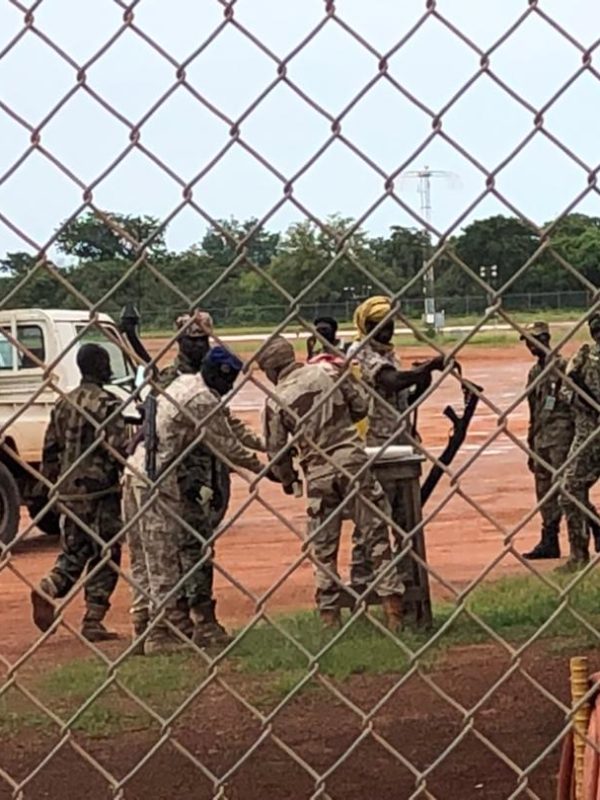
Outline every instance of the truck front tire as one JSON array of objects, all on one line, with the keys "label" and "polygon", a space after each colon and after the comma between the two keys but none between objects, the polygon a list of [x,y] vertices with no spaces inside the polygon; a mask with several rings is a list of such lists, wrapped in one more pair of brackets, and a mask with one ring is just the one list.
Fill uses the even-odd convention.
[{"label": "truck front tire", "polygon": [[0,462],[0,542],[7,545],[14,539],[18,531],[20,516],[20,493],[16,480],[6,465]]}]

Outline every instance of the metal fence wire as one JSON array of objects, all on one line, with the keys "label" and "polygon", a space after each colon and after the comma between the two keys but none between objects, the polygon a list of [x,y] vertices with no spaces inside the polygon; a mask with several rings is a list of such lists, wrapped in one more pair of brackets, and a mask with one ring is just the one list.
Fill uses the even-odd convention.
[{"label": "metal fence wire", "polygon": [[[72,76],[68,91],[37,119],[25,117],[0,95],[0,109],[30,140],[1,177],[0,222],[33,258],[0,299],[0,323],[8,361],[0,372],[2,499],[5,527],[16,487],[35,486],[42,500],[22,514],[18,533],[1,544],[2,639],[0,643],[0,797],[181,797],[353,798],[366,793],[383,798],[551,798],[559,749],[591,692],[571,707],[566,658],[598,645],[598,619],[586,602],[594,595],[596,554],[578,571],[563,577],[522,555],[524,534],[549,498],[559,495],[594,523],[596,510],[564,488],[567,470],[594,450],[595,424],[558,465],[525,437],[526,402],[560,362],[588,339],[587,324],[600,307],[598,288],[556,244],[558,226],[584,202],[598,200],[597,168],[567,146],[545,121],[561,98],[579,79],[600,80],[594,63],[598,41],[586,45],[561,24],[557,4],[524,0],[497,40],[483,50],[452,17],[455,4],[430,0],[412,3],[419,13],[385,52],[345,15],[345,3],[323,0],[315,25],[297,32],[294,46],[282,53],[243,20],[250,0],[204,0],[221,14],[213,29],[198,30],[198,45],[185,57],[172,55],[158,33],[143,30],[143,1],[105,0],[106,14],[118,8],[121,21],[92,56],[81,62],[61,45],[62,37],[45,29],[43,12],[51,1],[7,2],[22,24],[0,51],[0,64],[33,39],[61,60]],[[242,356],[246,366],[232,390],[199,417],[157,377],[176,349],[180,331],[153,337],[149,365],[101,314],[115,309],[120,288],[142,272],[162,288],[166,306],[191,312],[211,307],[211,298],[233,275],[250,274],[276,298],[277,321],[264,336],[234,336],[215,327],[210,342]],[[256,476],[238,467],[231,452],[217,452],[218,460],[233,470],[233,491],[223,519],[206,535],[169,495],[186,462],[227,409],[259,431],[257,411],[268,401],[284,410],[294,432],[287,444],[318,456],[332,482],[348,481],[343,502],[307,529],[307,499],[284,495],[268,478],[283,450],[272,453]],[[343,385],[357,380],[370,403],[381,402],[374,384],[352,366],[391,318],[413,333],[421,356],[443,356],[443,366],[407,409],[383,402],[398,424],[355,473],[321,442],[309,417],[328,413]],[[289,407],[256,363],[275,335],[312,336],[327,345],[313,323],[312,291],[330,276],[351,268],[363,277],[372,294],[390,298],[389,310],[350,355],[338,350],[341,365],[323,394],[301,414]],[[79,627],[86,586],[108,564],[117,575],[121,606],[137,591],[152,606],[151,588],[137,584],[127,558],[114,562],[115,542],[125,545],[135,525],[143,529],[151,514],[162,516],[164,538],[184,533],[200,544],[200,562],[180,571],[141,637],[146,641],[161,623],[185,649],[170,656],[139,656],[140,640],[123,617],[118,642],[90,642]],[[109,430],[149,392],[157,398],[157,437],[161,436],[161,410],[177,410],[180,426],[192,431],[174,459],[153,475],[140,463],[132,468],[145,488],[139,509],[110,536],[89,521],[60,489],[96,453],[108,454],[125,472],[129,454],[112,443]],[[116,407],[101,421],[86,406],[74,409],[94,432],[67,473],[50,480],[37,455],[21,451],[14,431],[46,424],[54,402],[74,410],[71,388],[59,376],[81,344],[100,338],[131,365],[145,366],[141,382],[123,376]],[[543,368],[528,388],[523,373],[506,371],[507,386],[487,392],[485,382],[515,354],[518,336],[536,342],[504,297],[543,257],[574,281],[588,308],[556,329]],[[335,517],[346,516],[355,500],[388,530],[394,553],[385,574],[371,572],[367,585],[351,589],[321,559],[314,542]],[[535,249],[501,285],[494,286],[456,251],[455,237],[485,200],[517,218],[538,241]],[[498,50],[534,22],[548,27],[577,58],[577,66],[541,105],[534,106],[494,68]],[[484,78],[528,116],[528,129],[500,162],[486,165],[445,124],[452,111]],[[267,100],[283,87],[328,125],[328,136],[294,173],[283,173],[245,131]],[[346,132],[346,118],[383,83],[429,119],[429,133],[414,147],[398,142],[397,168],[385,170]],[[460,155],[478,175],[479,190],[444,230],[400,190],[401,177],[438,141]],[[194,174],[181,174],[145,142],[145,131],[156,113],[180,93],[223,124],[222,148]],[[392,67],[393,59],[434,23],[474,56],[478,66],[442,106],[430,107]],[[81,94],[120,126],[129,139],[94,180],[83,179],[54,153],[45,132]],[[238,117],[225,113],[226,98],[208,99],[189,77],[194,61],[233,31],[270,63],[271,77]],[[499,186],[503,171],[541,138],[578,169],[579,191],[569,197],[556,185],[558,216],[548,225],[535,224]],[[135,153],[175,186],[180,198],[146,238],[137,238],[96,201],[104,183]],[[333,244],[327,262],[293,295],[251,253],[252,242],[283,210],[309,222]],[[307,173],[316,174],[333,146],[342,147],[379,180],[379,193],[346,228],[338,228],[303,202],[296,186]],[[254,226],[238,238],[214,213],[201,183],[234,151],[242,152],[279,184],[280,196],[267,210],[257,208]],[[94,69],[126,35],[149,47],[172,77],[137,118],[129,118],[94,85]],[[87,214],[130,247],[120,275],[102,296],[91,299],[55,257],[59,234]],[[169,278],[153,247],[172,222],[185,212],[218,234],[234,254],[207,289],[191,295],[187,281]],[[399,287],[389,285],[362,260],[356,236],[386,202],[429,236],[423,264]],[[318,102],[295,77],[295,61],[333,31],[350,42],[356,57],[370,62],[369,78],[337,114]],[[75,189],[79,200],[61,226],[41,238],[12,219],[10,191],[33,157],[56,168]],[[57,615],[44,633],[31,623],[30,598],[66,541],[40,540],[38,528],[54,514],[83,535],[96,559],[64,598],[54,600]],[[476,318],[445,339],[402,310],[403,296],[412,298],[440,264],[449,265],[472,286],[466,293],[485,298]],[[229,592],[223,620],[233,637],[218,648],[190,640],[164,614],[197,569],[213,563],[216,599]],[[442,480],[421,514],[414,473],[404,475],[404,512],[379,504],[365,490],[365,475],[381,475],[383,458],[418,412],[420,424],[404,438],[424,472],[439,466]],[[39,348],[20,331],[27,287],[42,279],[66,289],[76,324],[54,354]],[[475,420],[483,421],[451,466],[440,460],[445,436],[430,438],[440,401],[461,397],[461,389],[479,402]],[[434,600],[432,624],[419,625],[408,617],[400,630],[390,629],[373,595],[396,570],[413,575],[412,592],[427,624],[429,583]],[[339,629],[325,629],[312,607],[312,570],[348,595]],[[499,323],[518,335],[490,354],[489,370],[468,368],[483,330]],[[566,373],[561,388],[597,414],[600,399]],[[528,458],[551,471],[546,494],[534,499]],[[445,552],[428,562],[423,541],[432,549],[448,529],[456,532]],[[515,483],[531,485],[526,509],[511,504]],[[511,696],[510,731],[490,724]],[[551,717],[533,736],[527,722],[542,706]],[[473,780],[468,764],[485,763],[491,782]],[[451,548],[466,547],[463,573],[457,576]],[[331,301],[351,312],[366,297]],[[173,3],[173,23],[185,30],[187,16]],[[507,601],[516,618],[506,620],[493,604]],[[442,648],[449,672],[437,660]],[[45,324],[58,325],[50,310]],[[330,732],[340,734],[327,750]],[[486,673],[488,653],[495,666]]]}]

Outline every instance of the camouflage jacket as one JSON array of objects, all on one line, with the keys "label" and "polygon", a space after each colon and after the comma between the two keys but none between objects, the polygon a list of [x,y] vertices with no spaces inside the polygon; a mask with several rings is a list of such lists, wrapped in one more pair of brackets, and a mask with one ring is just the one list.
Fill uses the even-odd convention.
[{"label": "camouflage jacket", "polygon": [[[302,468],[308,477],[315,477],[336,471],[336,465],[342,466],[364,461],[366,456],[354,423],[365,416],[368,404],[365,392],[356,381],[349,377],[337,387],[330,373],[319,365],[303,365],[296,363],[283,370],[275,390],[275,396],[268,399],[265,409],[265,437],[268,455],[271,460],[287,445],[290,435],[301,433],[292,445],[298,452]],[[275,466],[275,470],[284,485],[291,485],[295,479],[290,448],[280,458]]]},{"label": "camouflage jacket", "polygon": [[[182,374],[168,386],[168,396],[158,397],[156,423],[158,443],[157,452],[157,468],[159,472],[166,470],[195,440],[198,446],[193,448],[192,455],[200,448],[207,451],[229,466],[247,469],[253,472],[259,472],[263,466],[257,457],[243,446],[229,424],[227,415],[219,406],[219,400],[204,382],[200,374]],[[175,475],[166,480],[165,490],[172,494],[178,495],[177,486],[181,489],[178,473],[187,463],[187,455],[175,471]],[[211,418],[204,421],[208,414]]]},{"label": "camouflage jacket", "polygon": [[[566,374],[576,382],[581,381],[586,385],[592,398],[600,404],[600,345],[585,343],[579,350],[568,364]],[[590,431],[598,425],[598,414],[576,391],[568,389],[567,396],[571,401],[574,414],[576,431]]]},{"label": "camouflage jacket", "polygon": [[164,390],[178,377],[183,374],[195,374],[196,371],[193,366],[189,363],[185,357],[180,354],[175,359],[172,364],[162,369],[159,373],[156,382],[159,387]]},{"label": "camouflage jacket", "polygon": [[[569,443],[573,437],[574,427],[574,414],[562,391],[562,379],[566,369],[566,361],[558,356],[554,362],[553,369],[527,394],[529,409],[528,446],[534,450],[562,443]],[[531,386],[544,368],[540,363],[536,362],[529,371],[527,382],[527,387]]]},{"label": "camouflage jacket", "polygon": [[[190,495],[197,495],[201,487],[205,486],[216,489],[220,479],[218,473],[220,465],[215,463],[215,456],[209,449],[199,444],[189,452],[181,462],[178,468],[179,477],[182,490]],[[264,442],[261,436],[250,429],[244,422],[233,415],[227,407],[223,407],[223,411],[227,417],[229,424],[239,441],[246,447],[253,450],[264,452],[265,448]],[[157,385],[169,395],[168,387],[181,375],[196,375],[196,371],[180,354],[171,365],[161,371],[157,380]],[[215,395],[217,402],[221,400]]]},{"label": "camouflage jacket", "polygon": [[[57,490],[60,495],[67,496],[92,494],[118,489],[123,463],[116,454],[126,458],[128,435],[126,423],[119,411],[120,405],[119,399],[99,385],[83,381],[78,387],[59,400],[52,410],[44,441],[41,473],[54,484],[59,483]],[[98,427],[114,414],[114,418],[98,433]],[[83,455],[97,441],[101,442],[89,452]]]},{"label": "camouflage jacket", "polygon": [[400,371],[401,364],[395,353],[394,345],[384,345],[372,340],[365,343],[353,343],[347,354],[354,358],[360,367],[361,379],[377,393],[383,402],[380,402],[376,396],[371,395],[369,399],[367,442],[367,446],[376,446],[384,444],[390,437],[394,436],[393,443],[397,444],[406,441],[406,432],[410,427],[410,422],[406,417],[400,423],[397,416],[409,407],[409,390],[394,391],[386,389],[378,380],[378,375],[383,368],[390,367]]}]

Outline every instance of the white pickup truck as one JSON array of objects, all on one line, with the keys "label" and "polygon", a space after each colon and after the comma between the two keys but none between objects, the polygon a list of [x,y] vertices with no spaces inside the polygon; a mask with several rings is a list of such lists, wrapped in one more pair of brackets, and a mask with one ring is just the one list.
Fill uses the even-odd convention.
[{"label": "white pickup truck", "polygon": [[[49,374],[62,391],[69,391],[79,383],[79,373],[75,363],[78,346],[91,342],[102,344],[110,354],[113,376],[111,390],[124,397],[134,389],[135,367],[120,345],[126,346],[118,327],[109,316],[101,314],[94,325],[85,330],[90,321],[85,312],[64,310],[18,309],[0,311],[0,543],[8,544],[18,532],[21,505],[25,504],[33,515],[41,511],[40,500],[31,494],[36,481],[27,467],[36,469],[40,465],[44,435],[52,407],[59,395],[51,387],[42,385]],[[58,522],[55,514],[47,514],[37,524],[47,533],[58,533]],[[30,352],[31,357],[11,342],[16,341]]]}]

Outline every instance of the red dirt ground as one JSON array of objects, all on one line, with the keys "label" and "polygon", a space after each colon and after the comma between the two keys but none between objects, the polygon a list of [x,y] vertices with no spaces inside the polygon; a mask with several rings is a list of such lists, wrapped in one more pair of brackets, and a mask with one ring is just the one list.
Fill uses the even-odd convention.
[{"label": "red dirt ground", "polygon": [[[482,507],[490,520],[459,495],[454,496],[427,525],[428,560],[432,569],[432,590],[435,596],[452,596],[448,584],[460,590],[498,560],[491,572],[492,577],[523,572],[525,568],[510,552],[502,557],[504,537],[522,521],[534,502],[533,482],[526,468],[526,455],[503,433],[475,459],[459,482],[463,494]],[[227,623],[243,623],[252,613],[256,599],[264,595],[294,563],[300,554],[299,537],[304,525],[304,501],[284,496],[277,486],[264,481],[259,494],[296,529],[297,535],[256,500],[221,537],[218,547],[216,589],[221,615]],[[17,657],[34,641],[35,631],[29,617],[28,590],[22,577],[35,584],[49,568],[55,556],[56,543],[43,537],[32,537],[16,547],[10,569],[0,571],[0,593],[3,615],[1,654],[10,659]],[[488,400],[504,411],[522,390],[530,362],[522,348],[492,348],[470,347],[462,355],[464,374],[484,387]],[[445,443],[449,426],[441,411],[449,402],[460,410],[461,396],[456,380],[449,376],[419,412],[419,429],[425,446],[438,453]],[[312,569],[306,561],[296,568],[267,600],[266,607],[277,612],[312,606]],[[472,458],[497,426],[497,416],[481,402],[456,466]],[[248,383],[233,404],[240,415],[259,429],[260,390]],[[117,590],[111,615],[111,625],[125,634],[128,629],[129,588],[123,580]],[[534,518],[515,536],[515,549],[526,550],[536,541],[540,521]],[[527,421],[526,404],[522,403],[510,414],[509,430],[522,440],[525,434]],[[247,486],[236,476],[230,513],[234,513],[248,496]],[[443,478],[425,513],[434,513],[449,492],[448,480]],[[76,600],[71,612],[75,621],[80,615],[80,606]],[[342,569],[347,561],[347,540],[342,549]],[[245,593],[235,586],[228,576],[245,589]],[[420,354],[411,350],[411,358]]]},{"label": "red dirt ground", "polygon": [[[263,723],[237,700],[213,683],[171,728],[174,741],[159,746],[159,729],[132,732],[105,738],[91,738],[76,732],[34,775],[20,796],[25,800],[108,800],[115,797],[99,770],[104,768],[119,782],[131,775],[119,797],[125,800],[174,800],[179,798],[245,800],[310,800],[319,796],[339,800],[406,800],[416,797],[432,800],[505,800],[516,797],[550,800],[554,797],[560,742],[568,699],[567,659],[539,651],[529,651],[516,670],[491,693],[490,689],[509,670],[509,658],[498,648],[488,645],[456,650],[440,667],[426,676],[452,698],[452,704],[440,698],[418,674],[411,677],[364,724],[357,712],[325,690],[308,692],[289,702],[268,722]],[[24,781],[61,741],[58,731],[52,735],[33,733],[4,741],[0,754],[0,767],[8,771],[15,781]],[[339,686],[355,708],[367,715],[394,685],[398,676],[354,676]],[[426,779],[427,793],[418,793],[414,775],[405,762],[422,771],[429,769]],[[221,795],[192,758],[226,781]],[[558,699],[553,703],[531,685],[532,678]],[[326,794],[318,794],[315,773],[325,776]],[[13,798],[8,786],[0,779],[0,800]],[[91,766],[72,746],[82,747],[99,766]],[[518,772],[539,759],[534,769],[520,781]]]},{"label": "red dirt ground", "polygon": [[[524,518],[534,502],[533,482],[526,468],[526,455],[503,433],[472,462],[460,481],[461,494],[451,498],[426,526],[428,560],[435,576],[431,580],[434,597],[447,597],[489,571],[489,579],[527,570],[510,552],[502,556],[505,537]],[[220,615],[227,625],[241,624],[251,618],[258,600],[274,586],[300,555],[299,538],[256,500],[224,534],[218,545],[216,590]],[[503,685],[495,700],[478,712],[485,732],[510,751],[519,765],[526,766],[559,731],[563,713],[536,694],[539,713],[525,710],[525,680],[516,676]],[[400,749],[423,766],[431,762],[456,732],[460,716],[415,678],[420,687],[387,705],[376,726]],[[38,638],[30,617],[27,581],[35,584],[53,563],[57,543],[37,535],[18,545],[8,567],[0,571],[2,622],[0,656],[14,663]],[[356,717],[329,697],[322,707],[316,695],[300,700],[277,717],[275,729],[318,770],[333,762],[360,729]],[[428,786],[438,800],[454,800],[480,797],[490,800],[509,797],[517,787],[515,776],[470,733],[449,759],[450,767],[435,769]],[[243,708],[217,693],[198,715],[198,725],[186,725],[181,738],[194,753],[209,754],[214,770],[225,770],[250,742],[258,727]],[[408,771],[391,761],[382,747],[371,740],[358,748],[362,754],[334,773],[328,788],[332,798],[409,798],[415,789]],[[264,753],[232,779],[233,786],[225,795],[231,799],[310,798],[314,787],[307,774],[272,744],[264,744]],[[467,347],[461,356],[465,376],[484,386],[487,398],[504,411],[522,390],[531,361],[522,347],[485,348]],[[126,798],[212,797],[207,781],[168,746],[159,751],[142,774],[134,779]],[[110,797],[101,778],[66,747],[31,787],[25,798],[79,797],[85,779],[87,799]],[[473,704],[509,665],[505,655],[495,651],[470,650],[440,666],[440,680]],[[460,409],[461,396],[456,380],[449,378],[419,412],[419,429],[425,446],[438,453],[445,443],[449,425],[440,413],[448,402]],[[308,562],[302,562],[268,598],[264,606],[275,613],[312,606],[312,573]],[[94,744],[94,754],[123,775],[150,745],[150,734],[128,736],[126,753],[119,738]],[[457,465],[473,457],[497,425],[497,415],[481,403]],[[264,482],[259,493],[300,533],[304,523],[304,502],[284,496],[276,486]],[[26,769],[35,753],[48,752],[48,746],[28,739],[0,752],[0,769]],[[539,679],[555,694],[565,695],[564,659],[533,658]],[[356,701],[366,709],[393,679],[366,677],[351,679]],[[234,405],[242,417],[258,428],[262,399],[256,387],[246,386]],[[72,636],[64,630],[43,645],[40,662],[65,660],[74,653]],[[110,615],[110,625],[125,635],[129,632],[127,583],[121,580]],[[533,774],[534,797],[549,798],[556,757]],[[518,552],[531,548],[538,536],[539,519],[533,519],[514,538]],[[526,404],[522,402],[510,415],[509,430],[523,440],[527,422]],[[442,503],[450,488],[444,477],[425,512],[431,513]],[[247,487],[236,477],[231,514],[248,498]],[[75,626],[81,615],[81,600],[77,597],[68,610],[67,617]],[[347,563],[347,541],[342,551],[342,571]],[[466,497],[483,507],[489,520]],[[409,359],[424,355],[411,349]],[[512,733],[519,728],[518,748]]]}]

